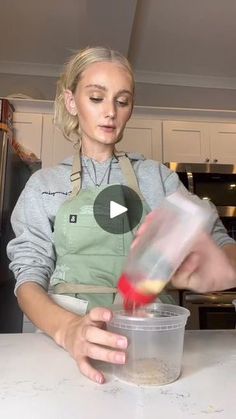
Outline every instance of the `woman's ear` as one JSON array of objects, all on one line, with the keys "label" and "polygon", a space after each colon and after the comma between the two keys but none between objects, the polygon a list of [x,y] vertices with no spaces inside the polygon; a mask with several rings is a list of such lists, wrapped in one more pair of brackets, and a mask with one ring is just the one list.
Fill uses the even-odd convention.
[{"label": "woman's ear", "polygon": [[78,112],[77,107],[75,102],[73,93],[69,90],[67,90],[69,89],[65,90],[64,95],[65,105],[67,110],[70,114],[74,116],[77,115]]}]

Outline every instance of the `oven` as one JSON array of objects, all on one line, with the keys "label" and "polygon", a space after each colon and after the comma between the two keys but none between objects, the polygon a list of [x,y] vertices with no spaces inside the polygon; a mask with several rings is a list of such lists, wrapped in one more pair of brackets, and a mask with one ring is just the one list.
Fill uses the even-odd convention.
[{"label": "oven", "polygon": [[228,232],[228,234],[236,240],[236,165],[224,164],[182,163],[170,162],[164,164],[177,173],[181,181],[190,192],[196,194],[202,199],[208,200],[214,203],[216,207],[221,220]]},{"label": "oven", "polygon": [[224,217],[231,216],[236,216],[236,165],[224,164],[215,164],[189,163],[181,163],[172,162],[168,163],[165,163],[167,167],[176,172],[177,172],[181,180],[188,190],[201,198],[210,200],[215,204],[218,209],[219,215]]},{"label": "oven", "polygon": [[186,326],[187,329],[232,329],[236,328],[236,314],[235,307],[232,302],[235,298],[236,290],[224,291],[204,294],[200,294],[189,291],[185,291],[181,292],[181,305],[187,308],[191,313]]},{"label": "oven", "polygon": [[[216,207],[221,220],[230,236],[236,240],[236,166],[232,165],[187,163],[181,163],[171,162],[166,164],[170,169],[177,172],[181,181],[190,192],[198,195],[201,199],[205,199],[214,203]],[[191,314],[186,327],[189,329],[231,329],[235,328],[236,320],[236,312],[232,302],[236,297],[236,289],[229,290],[205,294],[201,294],[189,291],[180,291],[180,304],[189,309]]]}]

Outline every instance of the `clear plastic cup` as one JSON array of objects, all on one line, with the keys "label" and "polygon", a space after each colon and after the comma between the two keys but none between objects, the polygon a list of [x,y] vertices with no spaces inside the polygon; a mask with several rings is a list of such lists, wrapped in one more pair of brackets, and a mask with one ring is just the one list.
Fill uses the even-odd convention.
[{"label": "clear plastic cup", "polygon": [[127,382],[139,385],[163,385],[174,381],[180,376],[182,363],[183,347],[185,326],[190,312],[185,308],[176,305],[155,303],[138,310],[132,313],[128,313],[123,310],[114,311],[113,319],[108,323],[107,327],[109,331],[126,336],[128,339],[129,344],[127,352],[127,362],[123,365],[114,364],[113,369],[113,374],[118,378]]}]

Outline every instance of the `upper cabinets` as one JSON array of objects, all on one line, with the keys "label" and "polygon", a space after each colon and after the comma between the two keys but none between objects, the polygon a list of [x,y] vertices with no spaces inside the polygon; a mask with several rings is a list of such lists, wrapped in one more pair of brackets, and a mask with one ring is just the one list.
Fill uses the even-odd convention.
[{"label": "upper cabinets", "polygon": [[[146,158],[167,162],[174,161],[178,162],[236,164],[236,123],[226,122],[217,122],[216,118],[210,122],[190,120],[191,115],[185,120],[175,120],[168,115],[162,116],[161,114],[157,116],[151,115],[147,117],[142,115],[137,115],[133,116],[128,123],[124,132],[123,138],[117,145],[117,149],[126,151],[142,153]],[[14,112],[14,119],[15,137],[26,148],[35,153],[37,157],[41,158],[43,167],[53,166],[74,153],[73,144],[64,138],[61,132],[53,125],[53,116],[52,111],[47,110],[43,110],[44,103],[37,113],[31,112],[31,108],[23,112]]]},{"label": "upper cabinets", "polygon": [[[138,152],[142,154],[147,158],[161,160],[162,158],[161,121],[149,120],[134,118],[128,122],[122,140],[118,143],[117,148],[119,150]],[[42,147],[42,163],[43,167],[48,167],[57,164],[64,159],[74,153],[73,144],[64,138],[63,134],[54,126],[52,115],[45,115],[43,118]]]},{"label": "upper cabinets", "polygon": [[204,123],[200,123],[177,121],[163,121],[163,156],[164,162],[169,162],[173,161],[180,162],[193,162],[193,163],[205,161],[209,155],[209,148],[207,131],[206,127]]},{"label": "upper cabinets", "polygon": [[138,152],[144,155],[146,158],[151,159],[162,161],[162,124],[160,120],[137,118],[133,117],[128,123],[124,132],[123,138],[121,142],[117,146],[117,150],[123,150],[129,152]]},{"label": "upper cabinets", "polygon": [[210,134],[209,136],[210,148],[211,152],[210,157],[212,162],[215,163],[227,164],[236,163],[236,124],[224,123],[216,123],[209,126],[209,130]]},{"label": "upper cabinets", "polygon": [[[74,154],[73,144],[65,138],[59,129],[53,124],[53,117],[52,113],[46,114],[19,113],[14,113],[14,123],[15,137],[24,147],[36,154],[36,156],[42,160],[42,167],[49,167],[57,164],[65,159],[65,158]],[[128,123],[124,132],[122,140],[117,145],[117,149],[129,152],[137,152],[143,154],[146,158],[162,160],[162,126],[161,121],[152,119],[132,118]]]},{"label": "upper cabinets", "polygon": [[201,163],[214,163],[229,164],[236,163],[236,124],[226,123],[193,122],[187,121],[163,121],[163,161],[166,162],[174,161],[178,162]]}]

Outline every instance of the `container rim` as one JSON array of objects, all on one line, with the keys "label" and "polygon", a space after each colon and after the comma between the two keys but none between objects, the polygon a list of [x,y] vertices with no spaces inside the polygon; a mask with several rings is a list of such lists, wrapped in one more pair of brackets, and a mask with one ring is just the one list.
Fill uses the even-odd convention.
[{"label": "container rim", "polygon": [[[132,330],[167,330],[179,328],[184,327],[190,314],[189,310],[183,307],[177,305],[160,303],[154,303],[148,305],[143,308],[135,311],[140,314],[136,316],[132,315],[128,315],[124,310],[119,309],[113,311],[113,317],[109,323],[109,325],[114,327]],[[141,317],[140,313],[147,314],[142,316]]]}]

